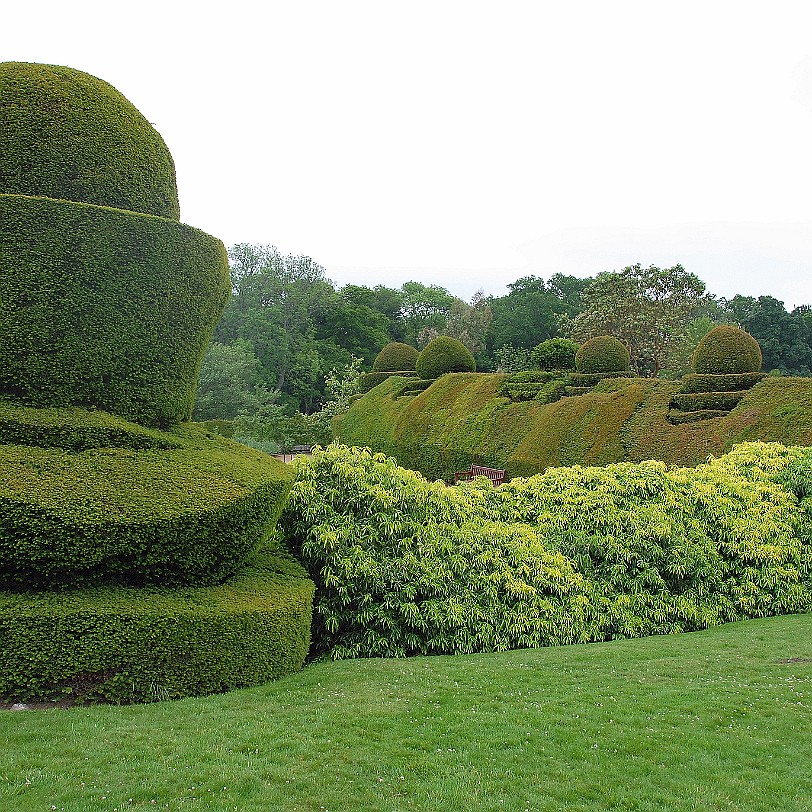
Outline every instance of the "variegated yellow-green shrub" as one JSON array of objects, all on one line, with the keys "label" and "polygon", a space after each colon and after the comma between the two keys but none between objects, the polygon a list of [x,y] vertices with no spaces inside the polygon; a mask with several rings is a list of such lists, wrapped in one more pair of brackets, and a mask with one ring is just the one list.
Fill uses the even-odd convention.
[{"label": "variegated yellow-green shrub", "polygon": [[745,445],[696,469],[670,468],[660,462],[624,463],[598,468],[560,468],[493,488],[485,478],[455,487],[427,480],[382,454],[335,445],[297,464],[297,479],[280,525],[318,586],[313,630],[316,650],[342,657],[474,652],[591,641],[694,630],[744,618],[803,611],[812,609],[812,450],[757,443]]}]

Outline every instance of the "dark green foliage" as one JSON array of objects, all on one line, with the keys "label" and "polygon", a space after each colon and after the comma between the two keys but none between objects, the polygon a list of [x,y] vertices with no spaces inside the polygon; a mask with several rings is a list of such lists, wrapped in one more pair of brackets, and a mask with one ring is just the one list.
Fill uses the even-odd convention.
[{"label": "dark green foliage", "polygon": [[782,478],[798,483],[812,482],[810,451],[753,442],[695,469],[669,469],[663,462],[626,463],[600,468],[558,468],[528,479],[514,479],[495,490],[483,479],[450,488],[398,467],[391,457],[334,445],[297,465],[297,480],[280,524],[317,584],[313,646],[338,658],[483,651],[690,631],[748,617],[807,611],[812,607],[812,546],[807,542],[809,516]]},{"label": "dark green foliage", "polygon": [[717,374],[756,373],[760,371],[762,363],[762,354],[758,343],[751,335],[733,325],[721,325],[710,331],[698,344],[693,357],[693,365],[695,372],[702,374]]},{"label": "dark green foliage", "polygon": [[628,349],[621,341],[611,336],[606,335],[591,338],[579,347],[575,359],[575,365],[578,372],[586,374],[625,371],[629,370],[630,358]]},{"label": "dark green foliage", "polygon": [[449,372],[474,372],[476,368],[475,360],[469,350],[459,340],[446,336],[439,336],[431,341],[419,354],[416,365],[417,374],[422,379],[435,379]]},{"label": "dark green foliage", "polygon": [[66,67],[25,63],[0,62],[0,194],[39,196],[111,207],[179,220],[179,212],[174,162],[162,138],[130,102],[111,85],[91,75]]},{"label": "dark green foliage", "polygon": [[568,339],[557,337],[541,342],[531,351],[531,359],[541,370],[575,370],[575,357],[579,347],[577,343]]},{"label": "dark green foliage", "polygon": [[227,581],[219,586],[174,588],[156,587],[137,589],[122,587],[70,588],[59,591],[18,593],[0,592],[0,698],[16,701],[51,699],[100,700],[116,703],[152,701],[207,694],[261,683],[300,670],[309,648],[314,586],[300,565],[284,552],[270,551],[258,555]]},{"label": "dark green foliage", "polygon": [[226,254],[220,241],[188,226],[168,220],[84,204],[37,198],[0,195],[0,375],[0,393],[34,406],[92,406],[145,425],[167,426],[190,418],[201,357],[229,291]]},{"label": "dark green foliage", "polygon": [[401,342],[389,342],[376,357],[373,364],[373,372],[385,372],[393,373],[406,370],[415,370],[418,356],[418,352],[416,348]]},{"label": "dark green foliage", "polygon": [[682,393],[675,394],[672,400],[672,405],[678,409],[685,411],[714,410],[731,410],[738,404],[744,395],[744,391],[736,391],[730,392],[719,391],[715,392]]},{"label": "dark green foliage", "polygon": [[707,392],[729,392],[747,390],[764,378],[764,373],[759,372],[750,373],[714,374],[692,374],[686,375],[680,380],[682,393]]},{"label": "dark green foliage", "polygon": [[[87,583],[217,583],[232,573],[272,529],[289,489],[293,475],[287,467],[254,450],[190,427],[167,433],[164,449],[92,448],[78,453],[55,448],[0,445],[0,583],[10,586]],[[87,434],[97,423],[91,412],[87,418]]]}]

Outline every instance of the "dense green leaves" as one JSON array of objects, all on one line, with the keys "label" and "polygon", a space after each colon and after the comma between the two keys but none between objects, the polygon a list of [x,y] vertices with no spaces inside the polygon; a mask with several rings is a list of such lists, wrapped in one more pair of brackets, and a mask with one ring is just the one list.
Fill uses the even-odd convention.
[{"label": "dense green leaves", "polygon": [[334,445],[299,463],[291,499],[280,524],[318,586],[314,631],[316,648],[336,657],[401,655],[414,653],[479,651],[692,630],[740,618],[808,610],[812,605],[812,547],[809,542],[807,489],[812,451],[766,444],[750,444],[696,469],[670,469],[658,462],[616,464],[603,468],[555,468],[528,479],[516,479],[494,490],[485,479],[454,487],[429,482],[383,455]]}]

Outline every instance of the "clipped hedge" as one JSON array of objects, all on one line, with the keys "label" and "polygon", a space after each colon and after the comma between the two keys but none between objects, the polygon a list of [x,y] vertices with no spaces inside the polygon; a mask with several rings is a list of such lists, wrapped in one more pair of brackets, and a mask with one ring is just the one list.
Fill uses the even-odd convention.
[{"label": "clipped hedge", "polygon": [[737,327],[730,325],[722,325],[714,328],[701,339],[694,352],[692,361],[695,372],[701,374],[729,374],[756,373],[760,371],[762,363],[762,354],[758,342],[751,335]]},{"label": "clipped hedge", "polygon": [[724,417],[729,414],[729,410],[700,409],[689,411],[682,411],[678,409],[671,409],[668,414],[668,421],[672,424],[679,425],[698,422],[720,417]]},{"label": "clipped hedge", "polygon": [[0,195],[0,359],[0,394],[33,406],[91,406],[149,426],[167,426],[190,419],[200,361],[230,290],[226,252],[220,241],[191,227],[168,220],[77,203],[38,198]]},{"label": "clipped hedge", "polygon": [[695,469],[671,469],[661,462],[623,463],[600,468],[560,468],[526,479],[514,479],[495,490],[482,479],[451,488],[399,467],[393,459],[361,449],[332,446],[297,464],[297,481],[279,524],[317,584],[313,647],[336,658],[486,651],[687,631],[751,617],[806,611],[812,608],[812,497],[812,451],[753,442]]},{"label": "clipped hedge", "polygon": [[604,380],[618,378],[627,378],[636,377],[633,373],[628,370],[617,370],[619,371],[589,373],[575,372],[569,373],[568,378],[570,382],[573,386],[585,387],[589,388],[597,385]]},{"label": "clipped hedge", "polygon": [[391,342],[383,347],[374,360],[373,365],[373,372],[384,372],[395,373],[405,370],[415,371],[418,354],[418,349],[401,342]]},{"label": "clipped hedge", "polygon": [[736,407],[746,393],[742,391],[724,392],[717,392],[681,393],[675,394],[672,400],[672,405],[681,410],[686,411],[713,410],[722,410],[729,411]]},{"label": "clipped hedge", "polygon": [[111,207],[179,220],[179,211],[174,162],[162,138],[136,108],[111,85],[91,75],[67,67],[15,62],[0,63],[0,194],[39,196]]},{"label": "clipped hedge", "polygon": [[65,449],[79,451],[93,448],[114,447],[134,449],[166,449],[182,447],[182,441],[167,433],[149,429],[127,421],[105,412],[93,412],[74,407],[58,408],[40,408],[26,407],[0,398],[0,445],[18,445]]},{"label": "clipped hedge", "polygon": [[552,402],[562,396],[567,385],[567,377],[560,372],[546,371],[523,371],[512,375],[505,380],[499,392],[514,401],[525,401]]},{"label": "clipped hedge", "polygon": [[417,394],[424,391],[435,382],[432,380],[427,380],[416,379],[407,381],[400,391],[400,395]]},{"label": "clipped hedge", "polygon": [[725,392],[740,391],[749,389],[764,378],[766,374],[759,372],[752,372],[748,373],[714,374],[687,374],[680,380],[682,393],[717,392]]},{"label": "clipped hedge", "polygon": [[207,694],[258,684],[300,670],[309,648],[314,586],[298,562],[280,551],[265,551],[223,584],[209,587],[163,588],[94,588],[18,593],[0,592],[0,697],[9,702],[56,698],[80,701],[101,700],[116,703],[152,701]]},{"label": "clipped hedge", "polygon": [[611,336],[597,336],[587,341],[579,347],[575,357],[575,365],[577,372],[584,374],[628,371],[630,364],[630,358],[628,348],[619,340]]},{"label": "clipped hedge", "polygon": [[473,372],[477,369],[473,356],[463,343],[456,339],[446,336],[439,336],[431,341],[419,354],[416,365],[417,375],[422,379],[435,379],[445,374],[453,372]]},{"label": "clipped hedge", "polygon": [[393,376],[409,378],[416,378],[416,372],[412,370],[402,370],[394,372],[371,372],[363,374],[359,380],[359,386],[362,394],[374,388],[384,381]]},{"label": "clipped hedge", "polygon": [[3,445],[0,449],[0,584],[11,587],[82,583],[173,584],[184,583],[213,584],[232,574],[272,529],[289,490],[293,475],[287,466],[239,444],[188,428],[176,431],[167,439],[181,442],[181,448],[134,450],[126,448],[100,448],[77,452],[60,449]]}]

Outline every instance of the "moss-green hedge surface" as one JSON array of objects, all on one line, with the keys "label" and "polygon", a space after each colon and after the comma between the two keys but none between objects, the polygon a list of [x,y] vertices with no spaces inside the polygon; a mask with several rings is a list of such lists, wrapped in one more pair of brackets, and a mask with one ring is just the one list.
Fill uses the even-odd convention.
[{"label": "moss-green hedge surface", "polygon": [[745,440],[762,440],[793,445],[812,445],[812,379],[767,377],[747,391],[731,412],[711,420],[675,425],[669,419],[671,401],[681,390],[681,382],[633,378],[602,379],[590,392],[547,403],[538,401],[514,402],[500,393],[508,377],[500,374],[450,374],[439,379],[425,391],[412,398],[397,398],[405,382],[403,378],[390,378],[352,404],[348,412],[334,420],[334,435],[347,445],[367,446],[397,458],[400,463],[431,477],[453,481],[453,472],[468,469],[473,462],[506,469],[509,476],[528,476],[552,466],[577,465],[601,465],[628,460],[660,459],[670,464],[692,466],[724,453]]},{"label": "moss-green hedge surface", "polygon": [[297,480],[279,525],[318,585],[313,627],[315,649],[343,657],[475,652],[689,631],[744,618],[811,610],[812,604],[812,450],[756,443],[742,445],[726,456],[693,469],[670,469],[662,462],[625,463],[599,468],[560,468],[493,488],[484,479],[454,487],[430,481],[381,454],[335,445],[297,463]]},{"label": "moss-green hedge surface", "polygon": [[201,358],[231,288],[226,253],[221,241],[186,225],[152,216],[43,198],[0,195],[0,394],[34,406],[91,406],[148,426],[167,426],[190,419]]},{"label": "moss-green hedge surface", "polygon": [[0,445],[0,584],[12,588],[42,587],[49,584],[108,583],[213,584],[231,575],[272,530],[294,478],[288,467],[259,452],[187,424],[165,433],[166,448],[99,447],[76,452],[60,448],[14,445]]},{"label": "moss-green hedge surface", "polygon": [[0,592],[0,697],[9,701],[64,699],[75,701],[102,700],[115,703],[151,701],[206,694],[257,684],[300,670],[309,649],[314,587],[299,563],[280,550],[263,551],[223,584],[209,587],[87,588],[23,594]]},{"label": "moss-green hedge surface", "polygon": [[174,163],[164,141],[139,111],[116,88],[93,76],[68,67],[14,62],[0,63],[0,194],[30,195],[88,203],[161,216],[178,220],[179,212]]}]

